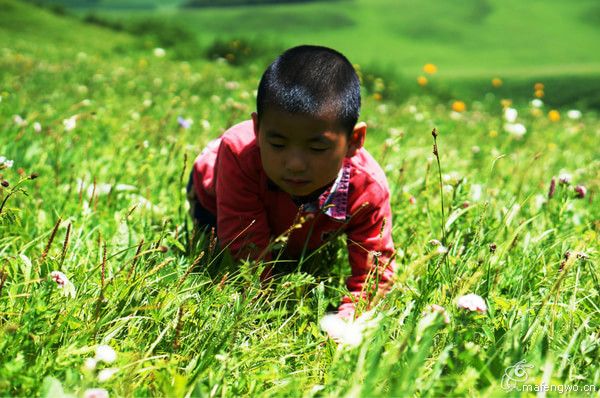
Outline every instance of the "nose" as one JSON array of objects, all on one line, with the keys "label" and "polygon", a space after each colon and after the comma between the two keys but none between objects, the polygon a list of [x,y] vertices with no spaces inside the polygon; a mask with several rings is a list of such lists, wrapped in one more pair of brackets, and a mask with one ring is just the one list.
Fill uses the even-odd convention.
[{"label": "nose", "polygon": [[305,158],[300,151],[293,150],[289,152],[285,158],[284,162],[284,166],[287,171],[291,173],[298,174],[304,172],[307,168],[307,163]]}]

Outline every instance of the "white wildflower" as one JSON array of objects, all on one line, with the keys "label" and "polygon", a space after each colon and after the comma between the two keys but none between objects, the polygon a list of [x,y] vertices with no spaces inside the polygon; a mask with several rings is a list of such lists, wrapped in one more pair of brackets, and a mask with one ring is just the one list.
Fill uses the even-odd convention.
[{"label": "white wildflower", "polygon": [[14,123],[19,127],[22,127],[27,124],[26,120],[24,119],[19,115],[14,115],[13,118]]},{"label": "white wildflower", "polygon": [[200,123],[203,129],[208,130],[210,127],[211,126],[209,121],[205,119],[202,119]]},{"label": "white wildflower", "polygon": [[95,360],[100,362],[111,363],[115,361],[117,356],[116,352],[115,351],[111,346],[103,344],[96,347]]},{"label": "white wildflower", "polygon": [[93,388],[91,389],[86,389],[83,395],[83,398],[109,398],[109,394],[107,390],[106,389],[98,388]]},{"label": "white wildflower", "polygon": [[458,172],[454,171],[451,172],[443,175],[442,178],[443,182],[447,184],[452,185],[454,186],[459,184],[463,179],[463,178]]},{"label": "white wildflower", "polygon": [[165,56],[166,55],[166,51],[162,48],[155,48],[153,51],[153,55],[156,57],[161,58]]},{"label": "white wildflower", "polygon": [[153,103],[154,102],[150,99],[145,99],[143,102],[143,106],[147,108],[151,106]]},{"label": "white wildflower", "polygon": [[506,121],[510,123],[514,123],[516,121],[518,114],[517,110],[509,107],[504,110],[504,117]]},{"label": "white wildflower", "polygon": [[546,195],[543,195],[539,194],[534,197],[534,208],[537,210],[539,210],[547,201]]},{"label": "white wildflower", "polygon": [[113,377],[112,376],[118,372],[118,368],[105,368],[107,369],[102,369],[98,374],[97,379],[98,377],[98,381],[103,382],[108,380]]},{"label": "white wildflower", "polygon": [[36,121],[35,123],[34,121],[33,128],[36,133],[40,133],[42,131],[42,127],[40,123]]},{"label": "white wildflower", "polygon": [[137,190],[137,187],[131,185],[125,184],[117,184],[115,187],[115,191],[120,191],[118,192],[127,191],[133,191]]},{"label": "white wildflower", "polygon": [[542,107],[543,105],[543,101],[541,99],[535,98],[537,99],[533,99],[530,103],[533,107],[538,108]]},{"label": "white wildflower", "polygon": [[469,293],[471,294],[464,295],[458,298],[457,303],[457,307],[460,309],[465,309],[471,311],[476,311],[482,313],[487,312],[487,306],[483,298],[477,294]]},{"label": "white wildflower", "polygon": [[438,255],[442,255],[448,253],[448,248],[444,246],[440,245],[438,246],[437,247],[436,252]]},{"label": "white wildflower", "polygon": [[84,370],[88,371],[92,371],[96,369],[97,364],[97,360],[93,358],[88,358],[84,361],[83,368]]},{"label": "white wildflower", "polygon": [[483,187],[479,184],[474,184],[472,185],[471,186],[471,199],[475,202],[477,202],[480,198],[481,200],[481,194],[483,191]]},{"label": "white wildflower", "polygon": [[66,132],[71,131],[76,127],[78,115],[75,115],[71,117],[63,120],[63,125]]},{"label": "white wildflower", "polygon": [[504,125],[504,130],[515,137],[516,139],[520,139],[524,136],[526,132],[526,128],[523,124],[519,123],[508,123]]},{"label": "white wildflower", "polygon": [[567,111],[567,117],[572,120],[577,120],[581,118],[582,116],[582,115],[581,111],[574,109]]},{"label": "white wildflower", "polygon": [[0,156],[0,170],[7,168],[11,168],[13,166],[14,162],[13,160],[10,160],[3,156]]}]

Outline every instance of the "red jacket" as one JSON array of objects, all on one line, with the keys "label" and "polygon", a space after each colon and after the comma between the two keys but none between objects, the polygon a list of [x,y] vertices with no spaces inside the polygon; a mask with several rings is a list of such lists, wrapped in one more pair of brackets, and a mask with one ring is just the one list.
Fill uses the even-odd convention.
[{"label": "red jacket", "polygon": [[[251,121],[245,121],[230,128],[219,138],[209,143],[206,149],[196,159],[193,172],[193,181],[195,193],[201,205],[217,217],[217,235],[221,244],[228,246],[234,256],[258,258],[272,240],[288,231],[299,213],[299,206],[294,203],[291,196],[274,185],[263,171],[260,155]],[[347,280],[347,287],[354,297],[367,296],[365,282],[369,273],[379,280],[379,288],[386,289],[395,269],[393,257],[394,247],[391,235],[391,213],[387,181],[384,173],[378,164],[365,149],[361,148],[352,158],[346,158],[335,182],[312,203],[304,204],[300,216],[304,216],[307,221],[299,228],[292,231],[287,242],[286,253],[293,257],[300,257],[308,239],[307,250],[314,250],[341,232],[346,233],[351,275]],[[348,315],[354,311],[353,298],[343,297],[340,313]],[[373,268],[375,258],[377,258],[378,269]],[[270,254],[265,254],[264,258],[269,259]],[[369,289],[373,289],[373,278]]]}]

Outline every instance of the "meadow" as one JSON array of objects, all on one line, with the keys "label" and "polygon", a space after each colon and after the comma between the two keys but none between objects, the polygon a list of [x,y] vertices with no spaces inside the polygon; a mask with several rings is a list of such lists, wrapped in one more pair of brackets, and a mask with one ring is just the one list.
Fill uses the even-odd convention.
[{"label": "meadow", "polygon": [[[544,79],[548,93],[553,93],[547,99],[553,106],[565,106],[579,101],[582,106],[600,107],[597,93],[600,89],[600,53],[596,50],[600,38],[600,7],[595,0],[568,1],[554,0],[521,2],[517,0],[419,1],[418,6],[409,0],[347,0],[255,6],[180,8],[181,1],[101,0],[93,2],[74,0],[68,3],[80,3],[75,12],[79,15],[93,15],[124,23],[152,18],[189,30],[204,47],[216,40],[252,39],[283,47],[307,43],[315,43],[339,49],[357,63],[388,75],[388,80],[402,81],[403,90],[408,90],[424,64],[432,62],[439,66],[439,77],[451,82],[443,88],[461,96],[476,99],[485,95],[490,80],[496,76],[504,80],[499,92],[505,97],[522,98],[531,95],[530,88],[537,80]],[[150,8],[139,7],[142,3]]]},{"label": "meadow", "polygon": [[[359,65],[364,84],[362,118],[369,126],[366,147],[385,169],[392,193],[393,231],[398,268],[390,294],[359,305],[366,310],[357,321],[343,326],[341,343],[328,338],[327,314],[338,305],[349,269],[343,244],[324,249],[331,273],[321,277],[297,270],[265,288],[258,279],[265,263],[232,262],[211,235],[195,232],[187,216],[185,185],[192,161],[208,141],[233,124],[247,118],[254,107],[256,85],[266,64],[262,57],[233,66],[227,59],[183,59],[136,36],[91,25],[13,0],[0,0],[0,396],[315,396],[509,396],[532,395],[547,387],[549,396],[600,396],[600,322],[598,266],[600,222],[598,149],[600,121],[594,109],[550,106],[553,93],[542,78],[528,86],[529,98],[505,97],[503,81],[486,81],[481,98],[436,96],[436,85],[445,85],[443,64],[420,66],[409,79],[426,78],[402,102],[386,96],[385,89],[395,82],[371,76]],[[482,297],[477,310],[458,299],[470,293]],[[439,159],[433,154],[432,129],[436,128]]]}]

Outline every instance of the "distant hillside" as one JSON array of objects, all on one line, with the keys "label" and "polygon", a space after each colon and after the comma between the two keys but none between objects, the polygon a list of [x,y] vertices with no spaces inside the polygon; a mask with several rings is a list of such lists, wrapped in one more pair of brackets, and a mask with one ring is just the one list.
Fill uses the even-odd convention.
[{"label": "distant hillside", "polygon": [[78,17],[67,15],[59,15],[48,9],[35,6],[29,2],[10,0],[0,0],[0,47],[14,50],[38,48],[49,57],[64,58],[81,51],[92,52],[103,54],[112,52],[117,48],[123,48],[132,45],[137,40],[132,36],[84,23]]},{"label": "distant hillside", "polygon": [[319,1],[324,2],[341,1],[339,0],[188,0],[183,2],[182,7],[186,8],[203,7],[224,7],[247,6],[259,5],[278,4],[307,3]]}]

